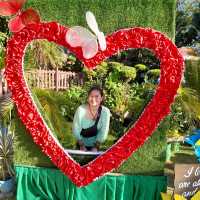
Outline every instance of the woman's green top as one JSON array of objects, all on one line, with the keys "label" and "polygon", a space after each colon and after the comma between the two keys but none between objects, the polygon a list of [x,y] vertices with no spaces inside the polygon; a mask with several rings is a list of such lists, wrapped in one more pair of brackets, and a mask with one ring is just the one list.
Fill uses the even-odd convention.
[{"label": "woman's green top", "polygon": [[73,125],[72,129],[73,133],[77,140],[79,140],[83,141],[84,145],[89,147],[93,147],[97,141],[101,143],[104,142],[107,137],[109,131],[110,117],[110,111],[107,107],[103,106],[102,107],[100,118],[98,124],[97,123],[97,128],[98,132],[96,136],[85,138],[87,137],[84,137],[80,134],[83,127],[83,129],[85,129],[90,127],[94,125],[95,124],[95,120],[90,119],[86,117],[86,111],[87,113],[86,105],[82,105],[77,108],[77,109],[74,116]]}]

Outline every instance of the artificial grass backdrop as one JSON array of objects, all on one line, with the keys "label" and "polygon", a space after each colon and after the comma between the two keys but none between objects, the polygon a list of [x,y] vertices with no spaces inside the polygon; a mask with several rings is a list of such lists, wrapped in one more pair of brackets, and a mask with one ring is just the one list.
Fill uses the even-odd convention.
[{"label": "artificial grass backdrop", "polygon": [[133,27],[137,26],[146,27],[150,27],[167,34],[169,38],[174,38],[175,34],[175,18],[176,0],[110,0],[50,0],[30,0],[26,3],[26,7],[32,7],[38,10],[40,13],[42,20],[47,21],[56,21],[64,25],[68,26],[72,26],[81,25],[87,28],[85,16],[86,11],[90,10],[95,14],[100,30],[106,33],[110,33],[121,28]]},{"label": "artificial grass backdrop", "polygon": [[[41,1],[39,0],[29,0],[26,5],[26,7],[32,7],[38,9],[43,21],[56,21],[62,24],[69,26],[82,25],[86,27],[85,12],[88,10],[92,11],[95,15],[100,28],[103,32],[108,33],[112,32],[121,28],[138,26],[145,27],[150,27],[167,34],[170,38],[174,39],[175,27],[175,16],[176,0],[170,0],[167,1],[163,0],[109,0],[105,1],[99,0],[54,0],[50,1],[46,0]],[[145,145],[129,158],[116,172],[135,174],[161,174],[164,167],[164,158],[163,153],[166,147],[165,134],[161,131],[156,131],[151,138],[147,141]],[[16,115],[15,120],[16,127],[15,150],[15,164],[21,164],[41,166],[53,166],[51,162],[47,157],[43,155],[39,148],[33,142],[30,136],[26,131],[20,120]]]}]

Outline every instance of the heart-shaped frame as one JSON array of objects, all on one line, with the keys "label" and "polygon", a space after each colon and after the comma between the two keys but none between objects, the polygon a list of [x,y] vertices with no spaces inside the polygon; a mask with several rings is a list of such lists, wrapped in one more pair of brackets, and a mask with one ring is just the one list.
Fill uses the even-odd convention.
[{"label": "heart-shaped frame", "polygon": [[[174,99],[181,81],[182,74],[184,69],[184,61],[176,46],[165,36],[159,32],[149,28],[133,28],[120,30],[106,37],[107,48],[104,52],[100,51],[92,58],[87,60],[83,58],[81,48],[77,47],[73,48],[65,41],[65,36],[69,28],[63,26],[55,22],[43,23],[29,25],[19,32],[13,35],[8,42],[7,46],[6,63],[6,69],[5,73],[9,88],[12,93],[12,97],[16,105],[20,118],[30,133],[35,143],[40,146],[42,150],[61,171],[66,175],[79,187],[87,185],[99,177],[116,168],[144,143],[153,132],[161,121],[170,111],[170,106]],[[46,39],[67,48],[73,53],[89,68],[93,68],[103,60],[123,50],[131,48],[147,48],[153,51],[160,62],[161,73],[160,78],[160,82],[153,97],[137,121],[113,146],[100,156],[86,165],[82,166],[71,158],[64,150],[60,143],[56,140],[44,121],[34,102],[27,84],[24,78],[23,64],[23,60],[26,48],[29,43],[36,39]]]}]

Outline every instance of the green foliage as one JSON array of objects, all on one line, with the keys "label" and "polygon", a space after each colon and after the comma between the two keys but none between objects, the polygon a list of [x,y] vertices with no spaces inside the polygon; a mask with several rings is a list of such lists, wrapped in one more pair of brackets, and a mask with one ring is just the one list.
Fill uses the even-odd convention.
[{"label": "green foliage", "polygon": [[158,83],[158,82],[160,75],[160,69],[152,69],[148,71],[147,71],[145,79],[146,79],[146,81],[154,83]]},{"label": "green foliage", "polygon": [[15,131],[11,130],[11,126],[6,127],[5,131],[3,131],[3,129],[0,125],[0,180],[5,180],[9,177],[15,176],[14,175],[13,160],[14,151],[13,150],[14,132]]},{"label": "green foliage", "polygon": [[176,44],[178,47],[185,46],[196,46],[198,47],[197,50],[200,51],[199,45],[200,27],[200,2],[195,0],[188,1],[182,0],[178,0],[177,12],[176,21]]},{"label": "green foliage", "polygon": [[8,21],[7,23],[7,19],[0,16],[0,70],[4,68],[5,66],[5,50],[6,44],[8,37],[9,33],[7,25]]},{"label": "green foliage", "polygon": [[0,70],[4,68],[5,66],[5,49],[0,47]]},{"label": "green foliage", "polygon": [[189,87],[196,90],[200,96],[200,83],[199,85],[200,81],[200,58],[198,57],[193,57],[192,59],[188,60],[186,60],[186,65],[185,76],[185,80],[186,84],[185,82],[186,87]]},{"label": "green foliage", "polygon": [[160,69],[151,69],[153,70],[149,70],[147,73],[147,75],[158,78],[160,75]]},{"label": "green foliage", "polygon": [[133,67],[126,66],[121,63],[115,62],[109,62],[108,65],[110,68],[110,72],[109,76],[110,80],[112,80],[114,82],[126,82],[133,81],[136,77],[136,69]]},{"label": "green foliage", "polygon": [[76,56],[66,50],[67,51],[66,54],[67,52],[66,57],[66,61],[63,65],[63,70],[68,71],[78,72],[82,71],[83,65],[76,57]]},{"label": "green foliage", "polygon": [[63,92],[63,96],[64,100],[63,104],[61,106],[63,116],[69,121],[73,121],[73,118],[76,110],[81,104],[85,103],[86,99],[87,91],[83,90],[85,89],[79,86],[74,86],[70,88],[67,91]]},{"label": "green foliage", "polygon": [[[65,144],[66,149],[67,148],[73,148],[75,144],[76,143],[75,138],[72,137],[71,127],[67,121],[64,117],[62,111],[62,106],[67,104],[66,103],[65,98],[61,92],[57,93],[53,91],[49,91],[45,90],[35,89],[34,92],[35,96],[34,99],[38,106],[40,110],[40,112],[47,123],[49,127],[61,143]],[[67,139],[68,141],[65,140]]]},{"label": "green foliage", "polygon": [[3,33],[8,34],[9,33],[8,26],[8,19],[4,17],[0,16],[0,32]]},{"label": "green foliage", "polygon": [[89,69],[85,67],[83,70],[84,75],[85,79],[85,81],[96,81],[96,82],[101,84],[105,82],[105,80],[109,73],[110,67],[109,67],[107,62],[102,62],[101,64],[97,65],[95,69],[93,70]]},{"label": "green foliage", "polygon": [[172,129],[176,130],[176,129],[180,132],[181,132],[185,135],[188,133],[190,133],[192,129],[196,126],[195,121],[196,120],[197,120],[200,114],[200,105],[199,96],[196,91],[190,88],[186,88],[180,87],[182,88],[179,88],[177,96],[176,96],[174,104],[172,106],[172,111],[169,117],[170,126],[169,126],[172,131]]},{"label": "green foliage", "polygon": [[5,66],[5,44],[8,36],[4,33],[2,32],[0,32],[0,70],[4,68]]},{"label": "green foliage", "polygon": [[193,128],[198,127],[199,118],[200,110],[200,105],[199,96],[196,91],[190,88],[182,87],[180,87],[174,102],[171,107],[171,112],[162,122],[162,127],[167,133],[167,137],[178,137],[182,135],[186,135],[191,133]]},{"label": "green foliage", "polygon": [[11,117],[11,111],[13,108],[13,102],[11,98],[11,94],[9,93],[7,93],[7,94],[0,97],[0,125],[1,123],[4,127],[5,126],[9,123],[10,123]]},{"label": "green foliage", "polygon": [[[143,48],[141,49],[131,49],[121,52],[118,54],[114,56],[109,59],[109,62],[113,63],[116,69],[116,70],[120,69],[118,65],[114,63],[123,63],[124,66],[132,66],[130,69],[135,70],[131,72],[134,77],[135,78],[131,80],[140,83],[140,84],[147,81],[156,84],[158,83],[158,79],[160,74],[159,70],[160,66],[160,62],[152,51],[148,49]],[[123,78],[122,74],[116,73],[120,75],[121,79]],[[125,68],[123,67],[121,68],[125,70]]]},{"label": "green foliage", "polygon": [[118,83],[108,80],[105,85],[105,105],[111,109],[113,113],[114,113],[117,115],[123,115],[126,110],[126,108],[129,102],[129,93],[127,92],[129,89],[130,88],[128,84],[124,84],[119,82]]},{"label": "green foliage", "polygon": [[135,49],[129,49],[125,51],[120,52],[109,59],[109,61],[113,61],[117,62],[124,63],[124,65],[133,66],[137,69],[137,71],[141,73],[147,71],[145,70],[159,68],[160,62],[156,56],[155,56],[154,52],[149,49],[143,48],[137,48]]},{"label": "green foliage", "polygon": [[96,83],[98,83],[103,86],[105,85],[107,81],[112,82],[120,82],[127,83],[134,80],[136,77],[136,70],[134,67],[126,66],[122,63],[116,62],[102,62],[99,66],[98,64],[95,70],[86,69],[88,68],[83,69],[83,71],[85,78],[86,81],[96,81]]},{"label": "green foliage", "polygon": [[104,87],[105,93],[105,100],[104,104],[110,109],[112,114],[111,121],[110,129],[113,134],[118,136],[119,137],[124,131],[125,127],[123,126],[125,115],[125,114],[128,110],[130,102],[130,94],[129,90],[130,86],[126,83],[117,82],[113,82],[109,80],[108,80],[105,85],[105,89]]},{"label": "green foliage", "polygon": [[67,61],[67,57],[65,53],[64,52],[63,48],[62,48],[56,44],[49,42],[45,40],[36,40],[31,43],[28,48],[25,57],[25,63],[26,69],[38,68],[45,69],[49,69],[62,68],[65,62]]},{"label": "green foliage", "polygon": [[146,71],[148,69],[146,65],[142,64],[137,64],[134,66],[137,70],[142,71]]}]

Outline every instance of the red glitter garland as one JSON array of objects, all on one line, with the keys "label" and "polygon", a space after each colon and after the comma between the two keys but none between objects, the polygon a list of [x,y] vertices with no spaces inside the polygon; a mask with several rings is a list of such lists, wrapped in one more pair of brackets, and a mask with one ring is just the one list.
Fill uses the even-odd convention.
[{"label": "red glitter garland", "polygon": [[[116,168],[143,144],[152,134],[160,122],[170,111],[170,106],[174,99],[181,81],[182,74],[184,69],[184,61],[176,46],[165,36],[159,32],[149,28],[132,28],[120,30],[106,37],[107,48],[104,52],[100,51],[92,58],[87,60],[83,58],[81,48],[73,48],[66,42],[65,37],[68,28],[60,25],[54,21],[49,23],[34,24],[29,25],[19,32],[15,33],[10,39],[7,44],[6,67],[5,73],[9,88],[12,93],[12,97],[17,107],[20,118],[30,133],[35,143],[40,146],[42,150],[62,172],[66,175],[79,187],[87,185],[99,177]],[[31,94],[25,81],[23,71],[23,59],[26,47],[29,43],[36,39],[46,39],[55,43],[66,47],[80,59],[87,67],[91,69],[104,60],[120,51],[132,48],[147,48],[153,51],[160,62],[161,73],[159,85],[153,97],[135,124],[109,149],[105,153],[86,165],[82,166],[76,162],[66,153],[61,145],[54,139],[53,135],[41,116],[31,96]]]}]

